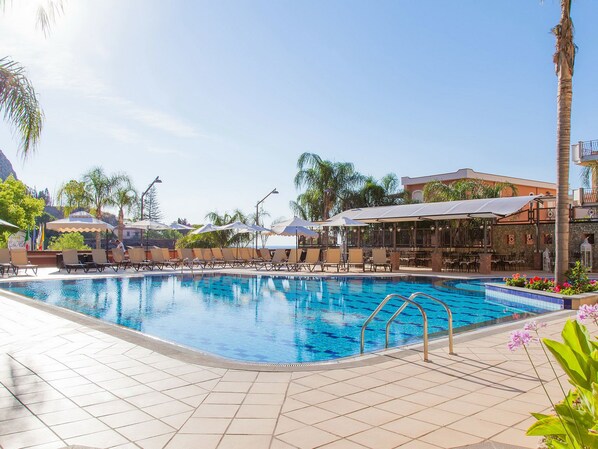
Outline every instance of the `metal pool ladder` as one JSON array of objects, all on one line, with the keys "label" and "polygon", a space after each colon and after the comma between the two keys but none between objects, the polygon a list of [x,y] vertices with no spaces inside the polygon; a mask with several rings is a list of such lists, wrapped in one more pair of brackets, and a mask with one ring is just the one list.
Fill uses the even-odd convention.
[{"label": "metal pool ladder", "polygon": [[398,294],[391,294],[386,296],[372,313],[366,320],[362,326],[361,330],[360,347],[360,353],[364,353],[365,337],[365,331],[368,325],[382,309],[391,298],[399,298],[403,300],[403,303],[390,318],[387,322],[385,328],[385,348],[389,347],[389,339],[390,325],[410,303],[417,307],[421,314],[423,319],[423,331],[424,361],[428,361],[428,320],[427,315],[423,307],[415,300],[418,296],[422,296],[432,300],[442,305],[445,309],[447,313],[448,325],[449,353],[454,355],[453,348],[453,338],[452,313],[449,306],[442,301],[432,296],[422,292],[415,292],[408,298]]}]

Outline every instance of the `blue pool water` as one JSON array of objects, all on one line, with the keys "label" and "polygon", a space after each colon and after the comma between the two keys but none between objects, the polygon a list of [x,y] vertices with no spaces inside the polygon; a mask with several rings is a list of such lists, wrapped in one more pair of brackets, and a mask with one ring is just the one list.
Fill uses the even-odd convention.
[{"label": "blue pool water", "polygon": [[[360,329],[364,321],[387,294],[396,293],[406,296],[418,291],[430,294],[446,302],[453,311],[453,325],[456,331],[478,327],[508,320],[524,318],[547,311],[528,305],[513,307],[485,300],[483,281],[450,281],[420,277],[379,279],[365,278],[321,278],[262,276],[240,276],[214,274],[201,277],[179,276],[148,276],[144,277],[10,282],[0,285],[3,289],[136,330],[155,337],[228,358],[246,361],[284,363],[323,361],[358,354]],[[420,341],[422,334],[422,319],[416,308],[409,305],[392,327],[391,341],[394,346]],[[384,326],[389,317],[402,304],[399,299],[392,299],[366,330],[366,352],[384,348]],[[443,335],[447,328],[446,312],[440,305],[424,298],[418,298],[429,314],[429,334]]]}]

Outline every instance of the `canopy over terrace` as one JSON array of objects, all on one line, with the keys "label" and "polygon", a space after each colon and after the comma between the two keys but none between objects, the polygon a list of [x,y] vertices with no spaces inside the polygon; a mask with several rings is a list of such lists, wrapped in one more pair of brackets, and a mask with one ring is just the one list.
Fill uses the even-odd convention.
[{"label": "canopy over terrace", "polygon": [[340,213],[331,218],[330,222],[341,216],[367,223],[388,223],[440,220],[458,220],[476,218],[484,218],[489,219],[506,217],[519,211],[531,202],[538,201],[541,195],[496,198],[413,204],[351,209]]}]

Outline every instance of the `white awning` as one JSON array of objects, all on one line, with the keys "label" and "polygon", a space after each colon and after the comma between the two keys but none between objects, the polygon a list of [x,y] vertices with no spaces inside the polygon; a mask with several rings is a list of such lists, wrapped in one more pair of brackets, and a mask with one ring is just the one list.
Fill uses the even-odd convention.
[{"label": "white awning", "polygon": [[541,197],[541,195],[468,200],[430,203],[423,203],[380,207],[360,208],[348,210],[334,216],[330,220],[342,216],[368,223],[387,222],[405,222],[427,220],[439,220],[481,218],[501,218],[519,211],[530,203]]}]

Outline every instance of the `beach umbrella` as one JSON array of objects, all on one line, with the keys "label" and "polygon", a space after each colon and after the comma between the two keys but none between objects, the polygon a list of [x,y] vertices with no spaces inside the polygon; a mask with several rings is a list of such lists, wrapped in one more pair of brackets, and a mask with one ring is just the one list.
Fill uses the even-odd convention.
[{"label": "beach umbrella", "polygon": [[210,223],[208,223],[196,229],[190,233],[195,235],[204,233],[217,231],[221,230],[219,226],[214,225]]},{"label": "beach umbrella", "polygon": [[[170,226],[150,219],[146,219],[131,223],[127,225],[128,228],[145,230],[145,231],[155,230],[153,231],[171,230]],[[146,251],[147,251],[149,247],[148,234],[146,231]]]},{"label": "beach umbrella", "polygon": [[170,229],[175,230],[181,232],[189,231],[194,229],[194,228],[183,224],[177,223],[175,222],[170,225]]},{"label": "beach umbrella", "polygon": [[46,225],[46,229],[61,232],[97,232],[112,231],[115,227],[94,217],[85,211],[73,212],[69,217],[49,222]]},{"label": "beach umbrella", "polygon": [[320,225],[297,217],[293,217],[293,218],[276,224],[272,226],[272,232],[279,235],[288,236],[294,235],[296,238],[296,246],[298,249],[298,236],[317,237],[318,233],[306,228],[309,227],[316,227]]},{"label": "beach umbrella", "polygon": [[0,219],[0,226],[9,227],[13,227],[18,229],[18,226],[15,225],[4,220]]},{"label": "beach umbrella", "polygon": [[357,227],[368,226],[367,224],[350,218],[345,216],[339,216],[328,220],[320,224],[323,227],[339,227],[341,230],[341,242],[343,254],[343,258],[346,260],[347,249],[346,230],[347,227]]}]

